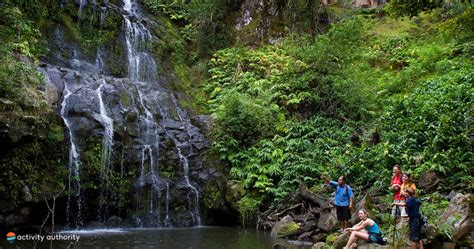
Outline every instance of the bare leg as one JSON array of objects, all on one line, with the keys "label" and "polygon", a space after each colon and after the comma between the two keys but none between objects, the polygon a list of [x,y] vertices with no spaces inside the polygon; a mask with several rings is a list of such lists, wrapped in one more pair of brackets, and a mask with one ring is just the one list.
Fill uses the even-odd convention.
[{"label": "bare leg", "polygon": [[409,248],[413,249],[416,249],[417,247],[417,242],[411,242],[411,247]]},{"label": "bare leg", "polygon": [[347,244],[346,243],[346,248],[350,248],[354,245],[358,238],[359,238],[363,239],[367,241],[369,240],[369,236],[367,232],[368,231],[362,230],[360,231],[353,231],[351,234]]},{"label": "bare leg", "polygon": [[419,249],[424,249],[423,241],[421,240],[419,240]]},{"label": "bare leg", "polygon": [[348,228],[348,222],[346,219],[345,221],[341,221],[342,227],[344,229]]}]

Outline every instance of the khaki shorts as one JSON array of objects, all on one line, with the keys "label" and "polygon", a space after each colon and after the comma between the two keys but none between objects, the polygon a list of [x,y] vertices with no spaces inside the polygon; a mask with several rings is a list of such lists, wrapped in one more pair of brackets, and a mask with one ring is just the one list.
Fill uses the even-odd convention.
[{"label": "khaki shorts", "polygon": [[[401,216],[402,217],[408,217],[408,214],[406,212],[405,206],[399,206],[395,205],[392,207],[392,211],[391,213],[392,217],[395,217],[396,214]],[[394,200],[393,203],[405,203],[405,200]],[[398,213],[397,210],[397,206],[398,208]]]}]

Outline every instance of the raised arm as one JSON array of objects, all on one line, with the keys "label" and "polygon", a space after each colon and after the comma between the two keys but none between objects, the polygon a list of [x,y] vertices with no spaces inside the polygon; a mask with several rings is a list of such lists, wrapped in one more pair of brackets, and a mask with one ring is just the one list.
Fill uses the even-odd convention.
[{"label": "raised arm", "polygon": [[321,180],[322,178],[325,182],[325,183],[329,184],[330,180],[331,181],[328,177],[323,175],[322,173],[321,176]]}]

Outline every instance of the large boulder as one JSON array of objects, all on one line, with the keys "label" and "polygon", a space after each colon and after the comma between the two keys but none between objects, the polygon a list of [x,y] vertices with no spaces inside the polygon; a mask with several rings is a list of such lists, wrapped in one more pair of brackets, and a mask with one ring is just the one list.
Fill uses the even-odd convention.
[{"label": "large boulder", "polygon": [[312,240],[315,242],[322,242],[326,241],[327,235],[326,233],[318,233],[320,232],[316,233],[316,234],[312,236]]},{"label": "large boulder", "polygon": [[[345,233],[346,234],[342,234],[336,237],[335,241],[333,243],[333,248],[338,249],[340,249],[344,248],[347,243],[349,238],[349,234]],[[330,244],[329,238],[328,240],[327,238],[327,243]],[[330,237],[329,235],[328,238]]]},{"label": "large boulder", "polygon": [[271,232],[271,236],[274,238],[280,237],[281,238],[289,237],[295,235],[299,234],[299,226],[293,219],[290,215],[287,215],[274,225]]},{"label": "large boulder", "polygon": [[301,222],[302,226],[301,224],[301,231],[304,232],[314,231],[317,227],[317,220],[309,220],[305,222]]},{"label": "large boulder", "polygon": [[230,180],[226,182],[225,199],[228,203],[230,203],[232,207],[236,210],[238,210],[238,201],[244,196],[246,192],[241,181],[234,180]]},{"label": "large boulder", "polygon": [[358,211],[362,209],[369,210],[371,210],[372,205],[373,207],[372,199],[368,196],[370,195],[366,195],[354,206],[356,207],[351,210],[352,212],[351,218],[350,220],[351,224],[356,224],[361,221],[360,220],[358,217]]},{"label": "large boulder", "polygon": [[336,216],[336,211],[335,209],[332,209],[328,212],[324,210],[322,210],[319,218],[317,227],[322,230],[322,231],[327,232],[333,231],[337,229],[339,223]]},{"label": "large boulder", "polygon": [[312,248],[313,249],[323,249],[327,248],[326,244],[323,242],[319,242],[315,244],[314,244]]},{"label": "large boulder", "polygon": [[472,248],[474,248],[474,221],[473,216],[474,200],[474,196],[471,194],[458,194],[453,197],[447,209],[441,216],[439,222],[441,224],[448,224],[453,225],[454,229],[453,234],[453,239],[458,242],[464,245],[468,245]]},{"label": "large boulder", "polygon": [[418,179],[417,183],[417,187],[424,190],[429,193],[429,192],[433,192],[437,189],[438,184],[442,182],[442,180],[435,172],[431,171],[426,171],[421,174]]}]

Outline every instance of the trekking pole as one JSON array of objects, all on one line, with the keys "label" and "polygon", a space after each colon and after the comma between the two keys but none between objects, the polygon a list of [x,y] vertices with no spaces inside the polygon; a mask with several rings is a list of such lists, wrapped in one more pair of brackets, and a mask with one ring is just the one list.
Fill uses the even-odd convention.
[{"label": "trekking pole", "polygon": [[396,208],[395,209],[394,226],[394,231],[392,237],[393,235],[392,240],[392,246],[395,246],[395,240],[397,225],[398,221],[397,223],[399,208],[399,206],[397,205],[395,205]]}]

